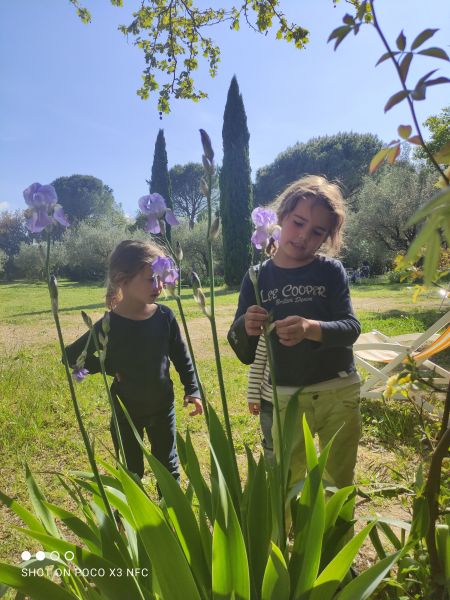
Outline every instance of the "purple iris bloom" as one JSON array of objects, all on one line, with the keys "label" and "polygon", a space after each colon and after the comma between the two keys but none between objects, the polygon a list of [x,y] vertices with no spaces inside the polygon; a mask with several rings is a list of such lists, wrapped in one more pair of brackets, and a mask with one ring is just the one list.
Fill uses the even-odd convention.
[{"label": "purple iris bloom", "polygon": [[173,285],[177,282],[179,275],[178,271],[173,260],[169,257],[159,256],[154,259],[151,266],[154,274],[160,278],[163,283],[169,285]]},{"label": "purple iris bloom", "polygon": [[264,249],[268,244],[270,239],[277,241],[280,236],[280,228],[277,224],[277,214],[272,210],[261,207],[257,207],[252,212],[251,218],[256,227],[255,231],[253,233],[251,240],[254,246],[258,249]]},{"label": "purple iris bloom", "polygon": [[161,232],[160,220],[164,218],[169,225],[175,226],[179,224],[172,210],[167,208],[164,198],[159,193],[154,193],[141,197],[139,200],[139,208],[143,214],[145,214],[148,218],[145,230],[150,233],[157,234]]},{"label": "purple iris bloom", "polygon": [[57,204],[57,195],[53,186],[49,185],[42,185],[36,182],[29,186],[23,193],[25,201],[32,211],[31,216],[26,223],[29,230],[33,233],[39,233],[44,230],[47,226],[55,224],[57,222],[66,227],[70,225],[61,205]]},{"label": "purple iris bloom", "polygon": [[89,372],[86,368],[82,367],[74,367],[72,371],[72,378],[73,378],[75,382],[80,383],[85,379]]}]

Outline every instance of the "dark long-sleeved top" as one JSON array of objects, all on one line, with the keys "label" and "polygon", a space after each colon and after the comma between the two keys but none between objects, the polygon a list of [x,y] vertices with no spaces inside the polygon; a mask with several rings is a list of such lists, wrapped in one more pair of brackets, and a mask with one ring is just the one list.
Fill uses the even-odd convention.
[{"label": "dark long-sleeved top", "polygon": [[[274,354],[274,366],[277,385],[299,387],[323,382],[355,371],[352,346],[360,334],[360,325],[354,314],[350,298],[347,275],[341,263],[337,260],[323,256],[317,256],[309,265],[295,268],[282,268],[275,265],[270,258],[263,264],[258,280],[262,306],[271,314],[274,321],[293,315],[319,321],[322,329],[322,342],[317,342],[305,339],[291,347],[282,346],[274,330],[270,335]],[[248,336],[245,330],[244,316],[249,306],[257,304],[253,285],[247,272],[242,282],[237,311],[228,335],[229,342],[239,359],[246,364],[254,362],[258,336]]]},{"label": "dark long-sleeved top", "polygon": [[[167,306],[158,304],[155,313],[146,320],[135,320],[123,317],[110,311],[110,325],[105,362],[106,373],[115,377],[111,389],[114,397],[118,395],[131,415],[139,416],[152,415],[174,400],[173,387],[169,372],[170,363],[173,362],[184,388],[185,395],[198,396],[198,387],[192,363],[177,322],[173,313]],[[88,332],[66,348],[69,364],[73,367],[88,341]],[[92,374],[100,372],[100,361],[95,352],[94,342],[91,338],[87,351],[85,367]],[[102,319],[94,324],[97,336],[102,330]]]}]

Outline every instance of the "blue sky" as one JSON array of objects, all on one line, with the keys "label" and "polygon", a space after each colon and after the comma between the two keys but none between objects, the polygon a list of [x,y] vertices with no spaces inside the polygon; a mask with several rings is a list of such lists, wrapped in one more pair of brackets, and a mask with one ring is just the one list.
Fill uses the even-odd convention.
[{"label": "blue sky", "polygon": [[[48,183],[57,177],[79,173],[97,176],[114,189],[115,197],[129,214],[135,214],[138,198],[147,192],[146,180],[150,175],[155,140],[159,127],[164,128],[170,165],[201,160],[198,130],[201,126],[209,132],[219,161],[221,157],[221,128],[226,96],[231,77],[236,74],[244,100],[250,133],[250,156],[253,174],[289,146],[316,136],[344,131],[373,132],[387,142],[396,137],[396,125],[412,123],[404,103],[384,115],[383,107],[388,97],[401,88],[390,63],[374,68],[383,48],[373,29],[366,26],[357,37],[348,37],[335,53],[326,40],[348,9],[343,0],[334,9],[331,0],[285,0],[283,4],[290,17],[310,30],[310,42],[305,50],[298,50],[285,42],[257,35],[243,25],[240,32],[232,32],[225,26],[210,29],[210,34],[222,48],[218,77],[210,80],[204,67],[196,77],[198,82],[209,93],[209,98],[197,104],[187,101],[172,101],[172,113],[160,120],[154,100],[142,101],[137,95],[144,63],[141,52],[116,29],[119,23],[128,23],[138,0],[124,0],[125,8],[112,7],[108,0],[83,0],[93,16],[91,25],[82,24],[68,0],[3,0],[0,4],[0,210],[23,208],[22,190],[33,182]],[[425,26],[441,29],[427,45],[438,45],[450,51],[450,1],[444,0],[377,0],[378,17],[391,43],[403,27],[409,43]],[[431,87],[426,101],[417,105],[420,122],[449,104],[450,85]],[[450,76],[450,63],[420,57],[411,69],[411,82],[426,72],[439,66],[439,74]]]}]

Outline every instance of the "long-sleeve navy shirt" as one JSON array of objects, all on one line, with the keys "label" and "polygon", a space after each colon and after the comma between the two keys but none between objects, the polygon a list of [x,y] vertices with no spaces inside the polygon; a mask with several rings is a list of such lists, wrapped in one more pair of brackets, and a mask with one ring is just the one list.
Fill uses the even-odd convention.
[{"label": "long-sleeve navy shirt", "polygon": [[[123,317],[110,311],[110,325],[105,362],[105,369],[107,374],[115,377],[111,389],[113,396],[119,396],[131,415],[139,416],[152,415],[174,401],[173,386],[168,369],[172,361],[184,387],[185,395],[198,396],[198,387],[192,363],[173,312],[167,306],[158,304],[155,313],[145,320],[135,320]],[[88,332],[66,348],[69,364],[73,367],[88,341]],[[92,374],[100,372],[100,361],[95,352],[94,340],[90,340],[84,367]],[[102,319],[94,324],[97,335],[102,331],[101,325]]]},{"label": "long-sleeve navy shirt", "polygon": [[[275,265],[270,258],[263,264],[258,280],[262,305],[272,316],[273,320],[280,320],[292,315],[319,321],[322,329],[322,342],[317,342],[306,339],[291,347],[282,346],[275,331],[270,334],[274,355],[274,366],[277,385],[299,387],[323,382],[355,371],[352,346],[360,334],[360,325],[354,314],[350,298],[347,275],[341,263],[337,260],[323,256],[317,256],[309,265],[295,268],[282,268]],[[237,311],[228,335],[229,342],[239,359],[246,364],[253,362],[258,340],[258,336],[248,336],[245,330],[244,316],[249,306],[257,304],[253,285],[247,273],[242,282]]]}]

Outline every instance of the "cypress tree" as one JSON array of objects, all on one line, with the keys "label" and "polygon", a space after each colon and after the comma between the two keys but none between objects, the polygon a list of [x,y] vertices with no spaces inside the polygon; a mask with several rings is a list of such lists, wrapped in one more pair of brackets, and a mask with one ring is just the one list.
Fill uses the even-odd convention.
[{"label": "cypress tree", "polygon": [[[172,200],[171,185],[168,167],[168,163],[164,133],[164,129],[160,129],[156,138],[150,185],[150,193],[158,193],[165,199],[167,207],[173,209]],[[169,241],[171,240],[171,227],[166,223],[166,234]]]},{"label": "cypress tree", "polygon": [[224,114],[224,119],[222,132],[223,144],[223,162],[220,174],[220,207],[222,223],[224,258],[224,276],[226,284],[232,286],[239,285],[250,264],[251,258],[251,235],[252,231],[251,214],[253,205],[251,175],[249,156],[249,132],[247,126],[247,119],[242,96],[235,76],[233,76],[229,89]]}]

